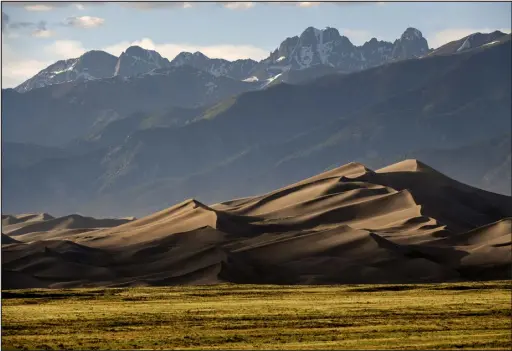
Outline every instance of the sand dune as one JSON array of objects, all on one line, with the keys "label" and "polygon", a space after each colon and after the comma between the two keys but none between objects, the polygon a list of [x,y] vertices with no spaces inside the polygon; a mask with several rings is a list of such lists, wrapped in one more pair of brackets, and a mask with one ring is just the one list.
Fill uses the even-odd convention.
[{"label": "sand dune", "polygon": [[6,226],[5,233],[11,236],[15,236],[23,234],[38,232],[71,229],[79,229],[102,228],[117,226],[130,221],[127,219],[97,219],[90,217],[85,217],[76,214],[57,218],[42,219],[29,222],[25,221],[23,226],[13,228],[10,226]]},{"label": "sand dune", "polygon": [[188,284],[213,284],[221,282],[295,284],[368,283],[399,283],[511,278],[511,236],[512,198],[476,189],[449,178],[417,160],[407,160],[375,171],[356,163],[351,163],[266,194],[227,201],[209,206],[192,199],[140,219],[100,220],[75,215],[58,218],[2,215],[3,243],[12,240],[8,245],[3,245],[4,287],[138,286]]},{"label": "sand dune", "polygon": [[54,217],[46,213],[41,213],[39,214],[31,214],[9,215],[2,215],[2,225],[8,225],[17,223],[32,222],[53,219]]},{"label": "sand dune", "polygon": [[44,221],[54,219],[54,217],[50,215],[45,213],[39,214],[32,214],[10,215],[2,215],[2,228],[3,232],[8,233],[12,231],[20,228],[26,225]]}]

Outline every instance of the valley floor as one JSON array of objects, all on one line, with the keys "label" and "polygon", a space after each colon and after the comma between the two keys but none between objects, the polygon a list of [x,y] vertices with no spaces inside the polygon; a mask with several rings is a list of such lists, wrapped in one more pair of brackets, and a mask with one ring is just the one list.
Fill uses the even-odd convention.
[{"label": "valley floor", "polygon": [[261,285],[232,285],[104,289],[26,290],[2,291],[2,349],[239,349],[450,349],[459,348],[490,349],[508,349],[512,344],[510,329],[511,324],[510,281],[412,285],[279,286]]}]

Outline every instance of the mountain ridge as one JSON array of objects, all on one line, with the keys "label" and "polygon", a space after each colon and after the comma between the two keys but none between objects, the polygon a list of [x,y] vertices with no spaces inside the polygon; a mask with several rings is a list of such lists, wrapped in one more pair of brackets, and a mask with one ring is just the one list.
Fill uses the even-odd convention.
[{"label": "mountain ridge", "polygon": [[[156,51],[144,49],[135,45],[129,47],[118,57],[97,50],[89,51],[77,58],[59,61],[42,70],[33,77],[14,88],[19,92],[26,92],[32,89],[70,81],[100,79],[115,76],[131,77],[140,74],[145,74],[155,69],[185,65],[190,65],[216,76],[223,75],[238,80],[253,79],[266,80],[291,69],[298,70],[320,65],[335,68],[339,71],[351,72],[382,64],[391,60],[412,58],[428,51],[428,45],[418,29],[408,28],[394,43],[378,41],[374,38],[359,47],[352,45],[347,37],[341,36],[337,29],[327,27],[324,31],[309,26],[301,35],[285,39],[269,57],[259,62],[249,59],[241,59],[232,61],[216,58],[210,58],[199,52],[191,53],[183,51],[171,60],[164,58]],[[93,56],[98,57],[97,62],[90,62],[84,58]]]}]

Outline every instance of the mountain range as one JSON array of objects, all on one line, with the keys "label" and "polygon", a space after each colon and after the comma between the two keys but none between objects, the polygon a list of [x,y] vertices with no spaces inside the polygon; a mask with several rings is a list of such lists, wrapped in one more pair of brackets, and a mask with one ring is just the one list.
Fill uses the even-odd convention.
[{"label": "mountain range", "polygon": [[[260,80],[242,81],[221,75],[215,75],[189,65],[153,69],[149,73],[51,85],[21,93],[12,89],[2,90],[3,128],[3,208],[10,213],[49,212],[60,214],[76,212],[99,216],[116,216],[145,215],[192,197],[198,197],[209,203],[267,192],[351,161],[361,162],[375,169],[401,160],[411,155],[428,159],[430,165],[465,183],[504,194],[510,194],[510,149],[511,81],[511,64],[510,35],[491,34],[481,41],[478,34],[448,44],[439,54],[428,50],[422,57],[402,59],[404,50],[422,50],[424,38],[414,30],[407,30],[390,53],[394,59],[387,63],[349,73],[329,72],[321,78],[310,72],[317,66],[287,71],[289,78],[296,72],[303,72],[301,84],[282,83],[276,80],[262,90]],[[315,30],[307,29],[301,41],[319,40],[323,43],[333,30],[324,30],[320,36]],[[154,52],[144,60],[135,60],[141,67],[160,58]],[[290,51],[289,59],[306,58]],[[293,47],[294,38],[286,46]],[[313,55],[311,62],[321,56]],[[322,69],[330,65],[318,64]]]},{"label": "mountain range", "polygon": [[[287,38],[265,59],[259,62],[249,59],[236,60],[232,62],[222,59],[210,58],[199,52],[192,53],[182,52],[170,61],[154,51],[135,46],[128,47],[118,58],[103,51],[90,51],[77,58],[58,61],[15,88],[18,92],[24,92],[49,85],[72,81],[80,81],[107,78],[115,76],[132,77],[155,70],[188,65],[207,72],[215,76],[225,76],[236,80],[263,81],[263,87],[267,80],[281,77],[280,81],[289,82],[285,73],[314,68],[319,69],[318,76],[325,72],[352,72],[394,61],[424,56],[430,52],[427,41],[419,30],[409,27],[394,43],[372,39],[361,46],[354,46],[347,37],[341,35],[337,29],[328,27],[321,30],[309,26],[301,35]],[[479,46],[503,36],[502,32],[493,32],[492,39],[471,47]],[[479,39],[474,42],[483,41]]]}]

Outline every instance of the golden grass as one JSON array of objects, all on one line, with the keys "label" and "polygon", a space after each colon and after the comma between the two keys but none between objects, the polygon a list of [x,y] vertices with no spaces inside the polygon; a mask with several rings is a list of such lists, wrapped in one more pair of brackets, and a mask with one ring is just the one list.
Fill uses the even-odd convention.
[{"label": "golden grass", "polygon": [[3,291],[2,296],[2,349],[267,349],[507,349],[511,348],[511,282],[488,282],[422,285],[271,286],[231,285],[188,287],[99,289],[29,290]]}]

